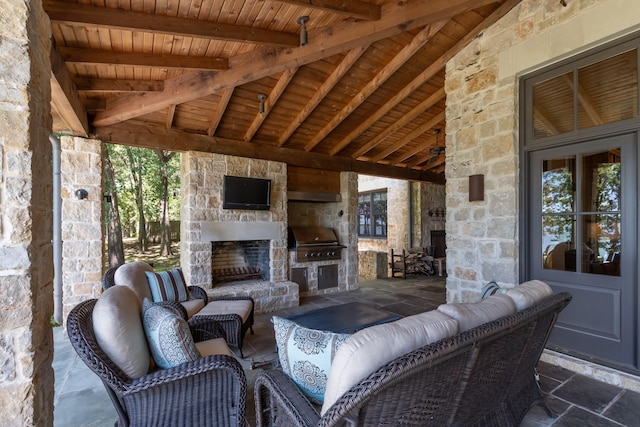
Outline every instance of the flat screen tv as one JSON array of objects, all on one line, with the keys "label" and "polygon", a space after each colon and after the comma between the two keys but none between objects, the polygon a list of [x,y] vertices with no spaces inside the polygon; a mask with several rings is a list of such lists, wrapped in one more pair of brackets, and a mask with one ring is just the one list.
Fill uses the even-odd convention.
[{"label": "flat screen tv", "polygon": [[270,210],[270,197],[271,179],[230,176],[224,176],[223,187],[223,209],[263,210]]}]

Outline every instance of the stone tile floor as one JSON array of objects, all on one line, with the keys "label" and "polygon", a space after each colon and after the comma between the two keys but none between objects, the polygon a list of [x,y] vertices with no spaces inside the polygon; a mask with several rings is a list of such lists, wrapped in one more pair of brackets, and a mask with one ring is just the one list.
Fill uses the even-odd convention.
[{"label": "stone tile floor", "polygon": [[[299,308],[258,315],[254,327],[255,335],[246,335],[244,347],[245,360],[241,360],[250,388],[247,398],[247,421],[250,426],[255,425],[253,393],[252,386],[255,379],[263,370],[271,367],[270,362],[275,359],[273,329],[269,319],[274,315],[286,315],[352,301],[360,301],[405,316],[433,309],[445,301],[445,282],[443,277],[416,276],[405,279],[388,279],[363,282],[357,291],[322,295],[302,298]],[[552,409],[559,415],[555,418],[550,418],[541,406],[533,406],[520,426],[526,427],[561,426],[640,426],[640,393],[603,383],[565,369],[541,362],[539,366],[541,389],[548,394],[547,400]],[[55,371],[54,427],[81,426],[113,426],[117,416],[100,380],[77,357],[61,326],[53,329],[55,345],[53,366]]]}]

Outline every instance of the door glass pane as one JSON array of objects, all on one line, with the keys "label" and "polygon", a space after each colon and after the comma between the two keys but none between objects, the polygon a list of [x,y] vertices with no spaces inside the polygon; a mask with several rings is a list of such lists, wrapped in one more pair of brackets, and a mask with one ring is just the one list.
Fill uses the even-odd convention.
[{"label": "door glass pane", "polygon": [[618,121],[638,116],[638,89],[637,50],[634,49],[585,67],[578,70],[578,128],[585,128]]},{"label": "door glass pane", "polygon": [[582,209],[585,213],[581,228],[582,242],[582,271],[597,274],[602,274],[620,276],[621,232],[621,178],[620,149],[613,149],[608,151],[582,156]]},{"label": "door glass pane", "polygon": [[537,139],[568,132],[573,130],[574,116],[573,86],[573,71],[569,73],[535,84],[533,88],[533,138]]},{"label": "door glass pane", "polygon": [[564,157],[544,161],[542,179],[542,252],[543,268],[548,269],[568,271],[576,271],[575,226],[576,222],[575,205],[575,181],[576,161],[575,157]]}]

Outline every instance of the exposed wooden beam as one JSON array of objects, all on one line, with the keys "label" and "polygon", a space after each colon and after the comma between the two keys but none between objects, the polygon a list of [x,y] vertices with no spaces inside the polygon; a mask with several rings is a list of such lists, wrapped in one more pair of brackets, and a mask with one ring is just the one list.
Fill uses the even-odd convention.
[{"label": "exposed wooden beam", "polygon": [[50,59],[51,63],[51,79],[50,77],[51,88],[52,104],[69,130],[76,135],[87,136],[89,131],[89,124],[86,110],[80,98],[75,85],[60,53],[53,39],[52,38],[51,43]]},{"label": "exposed wooden beam", "polygon": [[297,34],[206,21],[137,12],[115,8],[101,7],[72,3],[51,1],[45,4],[45,9],[52,22],[72,26],[80,27],[93,26],[108,29],[115,29],[136,32],[147,32],[157,34],[177,35],[187,37],[267,44],[292,47],[299,45],[299,38]]},{"label": "exposed wooden beam", "polygon": [[445,120],[445,112],[440,113],[414,130],[378,154],[372,157],[370,161],[377,162],[383,159],[407,144],[427,131]]},{"label": "exposed wooden beam", "polygon": [[[359,148],[352,156],[352,158],[357,158],[376,146],[388,137],[400,129],[440,101],[445,97],[445,93],[444,86],[435,92],[382,132]],[[346,143],[350,143],[358,136],[366,130],[361,124],[355,129],[335,148],[340,150],[332,150],[329,154],[333,155],[343,149]],[[366,123],[370,122],[367,119]]]},{"label": "exposed wooden beam", "polygon": [[[367,119],[358,126],[360,134],[350,133],[351,140],[341,140],[335,147],[344,147],[372,125],[379,120],[406,98],[426,82],[443,69],[446,63],[463,48],[479,35],[483,31],[492,25],[500,19],[522,0],[507,0],[490,15],[474,28],[451,48],[436,60],[402,90],[395,95],[375,112],[369,115]],[[351,157],[358,157],[363,153]],[[334,149],[332,153],[337,154]]]},{"label": "exposed wooden beam", "polygon": [[355,63],[369,47],[368,44],[351,50],[344,56],[342,60],[327,79],[323,83],[319,89],[315,91],[312,97],[301,110],[296,117],[290,124],[281,134],[278,141],[278,146],[284,145],[289,138],[333,88],[351,68]]},{"label": "exposed wooden beam", "polygon": [[283,49],[263,47],[248,53],[231,58],[229,62],[230,70],[216,73],[200,71],[186,74],[165,80],[165,90],[160,93],[152,93],[134,94],[122,97],[109,104],[108,110],[95,115],[94,126],[105,126],[123,121],[165,108],[172,104],[178,104],[221,91],[229,87],[239,85],[281,72],[288,68],[299,66],[315,61],[370,43],[386,38],[445,19],[449,19],[457,14],[493,3],[495,0],[416,0],[410,2],[386,4],[382,9],[382,18],[378,21],[340,22],[315,30],[316,34],[309,40],[309,44],[303,48],[293,49]]},{"label": "exposed wooden beam", "polygon": [[177,105],[173,105],[168,108],[168,109],[165,122],[165,129],[170,130],[172,126],[175,114],[176,106]]},{"label": "exposed wooden beam", "polygon": [[[596,108],[591,98],[587,92],[582,86],[583,85],[578,84],[578,101],[594,124],[595,125],[600,125],[604,123],[602,117]],[[563,77],[565,81],[572,91],[575,91],[574,79],[565,74]]]},{"label": "exposed wooden beam", "polygon": [[380,165],[356,160],[345,157],[331,156],[315,153],[308,153],[298,150],[220,138],[180,131],[174,129],[168,130],[161,126],[147,125],[128,122],[95,129],[95,137],[105,142],[141,147],[174,151],[196,151],[207,152],[281,162],[292,165],[334,171],[351,171],[364,174],[416,181],[432,182],[441,184],[445,182],[444,175],[422,171],[385,165]]},{"label": "exposed wooden beam", "polygon": [[351,0],[347,1],[341,0],[278,0],[285,3],[287,3],[342,14],[365,20],[378,20],[381,16],[381,8],[377,5],[357,0]]},{"label": "exposed wooden beam", "polygon": [[309,151],[314,148],[331,132],[373,93],[389,78],[401,67],[405,64],[407,60],[423,47],[425,43],[439,31],[446,24],[446,20],[427,25],[427,26],[414,36],[412,40],[385,65],[339,112],[332,117],[332,118],[304,147],[305,151]]},{"label": "exposed wooden beam", "polygon": [[218,104],[217,109],[214,111],[210,120],[210,124],[207,130],[207,134],[210,136],[213,136],[223,116],[235,88],[231,87],[224,90],[220,95],[220,100]]},{"label": "exposed wooden beam", "polygon": [[102,50],[85,49],[77,48],[59,48],[66,62],[88,64],[101,64],[124,65],[156,67],[164,68],[210,70],[228,70],[229,66],[228,59],[224,58],[196,57],[192,56],[134,52],[118,52]]},{"label": "exposed wooden beam", "polygon": [[267,117],[285,90],[297,71],[297,68],[290,70],[285,70],[281,75],[273,89],[267,97],[265,101],[265,110],[263,114],[258,113],[249,127],[244,137],[244,142],[249,142]]},{"label": "exposed wooden beam", "polygon": [[144,80],[122,79],[81,78],[76,78],[75,81],[78,91],[97,92],[136,92],[159,91],[163,90],[164,86],[164,82],[161,80]]},{"label": "exposed wooden beam", "polygon": [[553,121],[546,112],[542,108],[534,106],[534,119],[538,121],[545,130],[551,135],[555,135],[561,133],[558,128]]}]

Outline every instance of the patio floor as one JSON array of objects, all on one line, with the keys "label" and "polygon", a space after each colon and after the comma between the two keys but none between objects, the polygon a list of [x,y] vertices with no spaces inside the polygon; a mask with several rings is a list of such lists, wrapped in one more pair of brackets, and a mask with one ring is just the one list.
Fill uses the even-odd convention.
[{"label": "patio floor", "polygon": [[[257,376],[268,366],[251,369],[252,364],[257,365],[273,359],[275,343],[272,325],[269,318],[274,315],[286,315],[353,301],[358,301],[383,308],[402,316],[406,316],[433,309],[445,302],[445,280],[441,277],[416,276],[405,279],[388,279],[362,282],[358,290],[354,291],[301,298],[300,307],[275,313],[257,315],[253,335],[247,334],[244,345],[245,359],[240,361],[246,372],[249,389],[247,400],[247,419],[250,426],[255,426],[253,394],[253,384]],[[548,394],[548,403],[559,416],[551,419],[541,407],[536,406],[531,409],[521,425],[527,427],[554,426],[640,426],[640,393],[605,384],[571,371],[541,362],[538,367],[543,391]],[[54,329],[55,348],[53,365],[55,372],[54,427],[81,426],[113,426],[118,417],[100,381],[77,357],[61,326]]]}]

